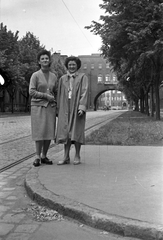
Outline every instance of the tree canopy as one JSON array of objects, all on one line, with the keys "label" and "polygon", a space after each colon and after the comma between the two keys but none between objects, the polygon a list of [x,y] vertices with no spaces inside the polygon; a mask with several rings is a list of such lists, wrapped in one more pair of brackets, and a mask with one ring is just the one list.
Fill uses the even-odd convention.
[{"label": "tree canopy", "polygon": [[[100,35],[102,42],[101,50],[104,57],[110,61],[113,67],[114,71],[116,71],[120,85],[122,85],[127,96],[133,100],[137,99],[138,100],[147,95],[151,85],[155,85],[155,91],[158,95],[158,88],[161,82],[160,74],[162,70],[163,28],[163,1],[153,0],[103,0],[103,2],[100,6],[105,12],[104,16],[100,16],[100,22],[92,21],[92,25],[85,27],[95,34]],[[159,103],[156,98],[156,102],[159,108]]]},{"label": "tree canopy", "polygon": [[[10,30],[7,30],[7,26],[4,26],[2,22],[0,25],[0,74],[5,79],[5,84],[0,86],[0,91],[5,88],[8,92],[13,102],[15,94],[18,90],[25,97],[26,101],[26,108],[28,105],[29,95],[28,91],[30,78],[33,72],[37,71],[39,69],[37,61],[37,55],[40,50],[45,48],[45,46],[41,45],[39,40],[33,33],[27,32],[26,35],[19,39],[18,32],[14,33]],[[54,63],[52,61],[52,71],[54,71],[59,78],[64,72],[63,64],[59,60]]]}]

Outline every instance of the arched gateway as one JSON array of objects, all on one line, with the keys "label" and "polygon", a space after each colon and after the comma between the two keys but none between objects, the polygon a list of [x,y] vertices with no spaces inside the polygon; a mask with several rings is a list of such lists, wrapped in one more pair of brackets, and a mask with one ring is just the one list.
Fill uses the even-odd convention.
[{"label": "arched gateway", "polygon": [[79,58],[80,58],[82,62],[82,66],[81,67],[80,72],[83,72],[88,76],[89,80],[89,93],[88,108],[90,109],[97,110],[97,101],[100,95],[105,92],[111,90],[119,90],[118,88],[118,84],[116,75],[113,71],[111,67],[109,62],[108,62],[99,54],[94,54],[90,55],[80,55]]}]

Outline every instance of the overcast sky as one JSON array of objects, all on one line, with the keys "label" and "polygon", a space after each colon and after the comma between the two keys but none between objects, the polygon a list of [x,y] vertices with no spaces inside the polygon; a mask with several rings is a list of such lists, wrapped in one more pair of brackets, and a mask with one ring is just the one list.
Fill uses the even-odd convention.
[{"label": "overcast sky", "polygon": [[100,9],[99,4],[104,2],[101,0],[0,0],[0,22],[7,26],[7,29],[13,32],[19,31],[19,37],[25,36],[28,31],[32,33],[39,39],[41,44],[45,46],[47,50],[53,49],[53,52],[58,52],[60,50],[61,54],[72,55],[82,55],[87,54],[98,53],[101,46],[101,41],[100,37],[95,35],[88,30],[83,27],[90,25],[92,20],[99,21],[100,15],[104,15],[104,11]]}]

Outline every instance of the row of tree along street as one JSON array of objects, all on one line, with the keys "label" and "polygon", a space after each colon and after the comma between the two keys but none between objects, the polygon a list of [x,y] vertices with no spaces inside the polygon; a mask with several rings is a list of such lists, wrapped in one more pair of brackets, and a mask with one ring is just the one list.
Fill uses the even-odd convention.
[{"label": "row of tree along street", "polygon": [[[0,25],[0,74],[3,78],[5,80],[4,85],[0,84],[0,92],[4,91],[4,90],[8,92],[9,96],[10,96],[12,109],[11,110],[13,113],[14,100],[17,92],[20,92],[26,100],[26,111],[28,110],[29,100],[29,93],[28,93],[30,77],[31,77],[32,73],[38,70],[37,58],[37,54],[40,50],[45,48],[45,46],[41,45],[37,37],[34,36],[33,33],[27,32],[25,36],[21,39],[19,39],[18,32],[14,33],[10,30],[7,30],[7,26],[4,26],[2,22]],[[65,73],[65,69],[63,64],[58,57],[55,62],[54,59],[51,65],[51,70],[57,74],[58,78]],[[5,111],[4,109],[1,111]]]},{"label": "row of tree along street", "polygon": [[150,94],[151,110],[151,115],[154,116],[154,110],[156,110],[156,119],[160,120],[160,104],[159,89],[161,84],[163,73],[163,0],[104,0],[100,6],[105,12],[104,16],[100,16],[100,22],[92,21],[91,25],[85,27],[95,34],[100,36],[102,40],[102,44],[101,51],[104,56],[111,64],[114,70],[117,74],[119,83],[128,100],[133,100],[138,111],[138,102],[140,102],[140,111],[149,114],[149,96]]}]

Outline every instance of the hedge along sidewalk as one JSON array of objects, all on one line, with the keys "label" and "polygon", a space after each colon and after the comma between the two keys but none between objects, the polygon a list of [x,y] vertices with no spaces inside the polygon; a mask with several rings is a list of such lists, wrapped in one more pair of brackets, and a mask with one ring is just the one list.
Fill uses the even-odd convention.
[{"label": "hedge along sidewalk", "polygon": [[91,133],[90,135],[86,137],[86,144],[97,145],[115,145],[130,146],[134,145],[141,146],[162,146],[163,144],[163,120],[157,121],[155,119],[144,114],[136,111],[127,111],[112,121]]}]

